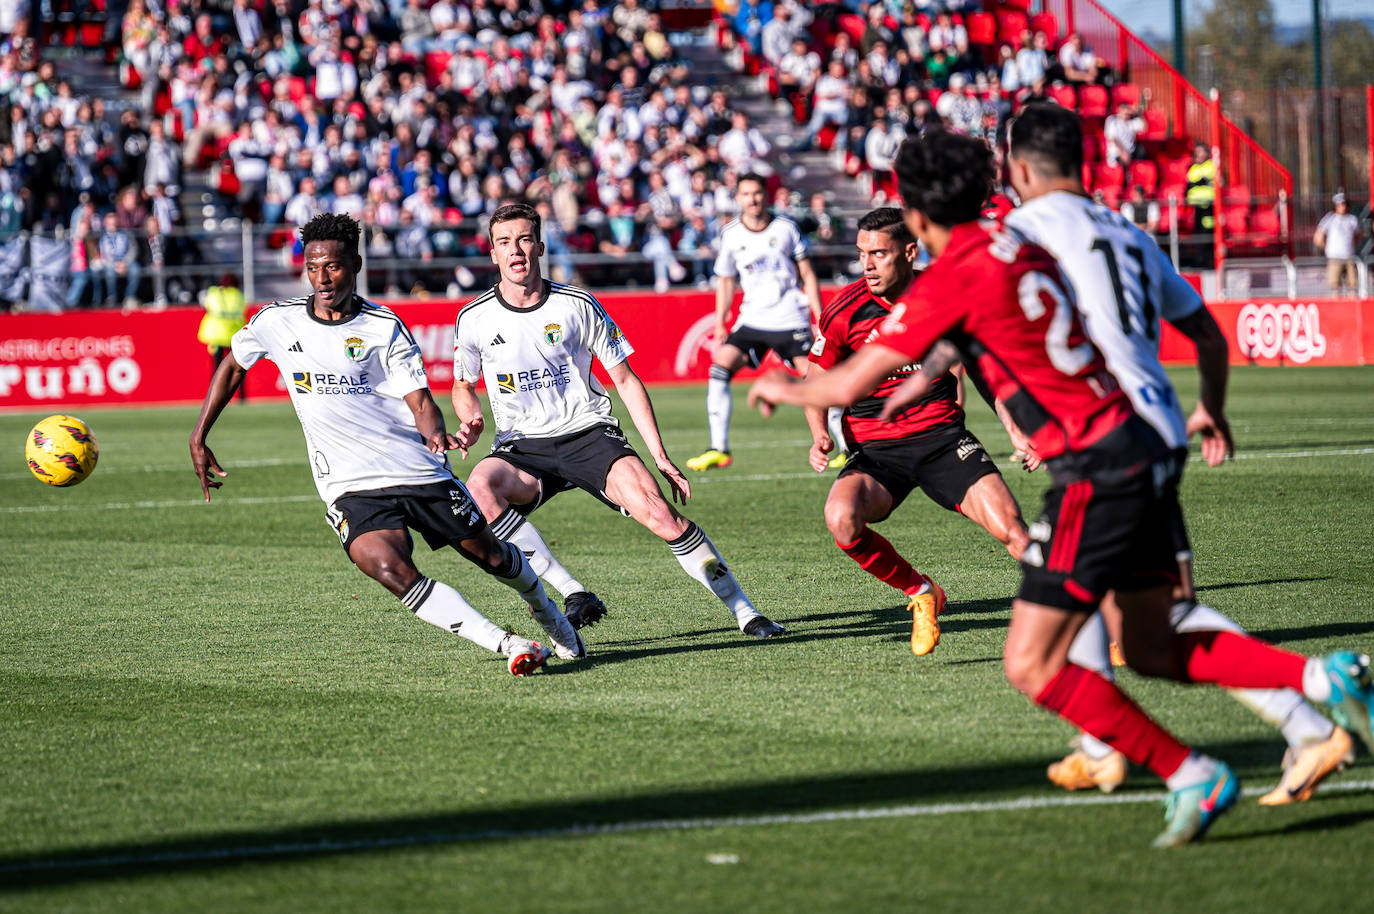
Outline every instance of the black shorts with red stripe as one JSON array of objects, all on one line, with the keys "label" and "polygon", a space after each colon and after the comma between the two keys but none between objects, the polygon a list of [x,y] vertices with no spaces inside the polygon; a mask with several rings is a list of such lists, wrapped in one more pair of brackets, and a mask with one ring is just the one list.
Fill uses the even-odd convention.
[{"label": "black shorts with red stripe", "polygon": [[1178,582],[1179,577],[1176,553],[1182,514],[1178,504],[1178,486],[1182,465],[1181,453],[1168,451],[1155,431],[1137,416],[1091,448],[1056,459],[1050,467],[1053,480],[1039,518],[1030,528],[1031,543],[1022,559],[1021,599],[1070,611],[1094,612],[1109,590],[1134,591]]}]

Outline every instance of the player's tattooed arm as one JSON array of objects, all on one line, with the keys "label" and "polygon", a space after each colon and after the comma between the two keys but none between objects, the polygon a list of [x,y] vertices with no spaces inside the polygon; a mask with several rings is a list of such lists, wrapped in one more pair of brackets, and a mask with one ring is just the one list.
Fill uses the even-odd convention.
[{"label": "player's tattooed arm", "polygon": [[670,459],[663,444],[654,409],[646,389],[627,361],[622,361],[616,365],[606,369],[634,425],[654,460],[656,467],[670,486],[672,500],[685,504],[691,493],[690,484],[682,472]]},{"label": "player's tattooed arm", "polygon": [[231,352],[222,359],[213,376],[199,415],[189,441],[190,452],[194,470],[200,482],[206,503],[210,501],[210,489],[222,487],[222,482],[212,476],[224,477],[228,474],[220,467],[214,454],[207,444],[207,437],[216,420],[237,391],[247,373]]},{"label": "player's tattooed arm", "polygon": [[[945,340],[939,340],[920,361],[920,369],[895,389],[885,400],[880,419],[885,422],[890,422],[907,409],[930,392],[936,382],[946,373],[959,367],[961,362],[957,347]],[[962,406],[962,389],[960,400]]]},{"label": "player's tattooed arm", "polygon": [[750,387],[747,402],[767,417],[778,404],[823,408],[834,406],[849,406],[875,389],[880,382],[909,359],[906,355],[879,342],[865,346],[835,367],[819,375],[798,379],[779,369],[764,374]]},{"label": "player's tattooed arm", "polygon": [[461,449],[465,455],[465,449],[457,438],[447,433],[441,411],[427,386],[410,392],[404,398],[414,417],[417,429],[429,450],[435,454],[444,454],[451,449]]},{"label": "player's tattooed arm", "polygon": [[479,440],[484,428],[484,421],[480,402],[472,382],[456,379],[450,396],[458,426],[454,433],[461,456],[465,460],[468,450]]}]

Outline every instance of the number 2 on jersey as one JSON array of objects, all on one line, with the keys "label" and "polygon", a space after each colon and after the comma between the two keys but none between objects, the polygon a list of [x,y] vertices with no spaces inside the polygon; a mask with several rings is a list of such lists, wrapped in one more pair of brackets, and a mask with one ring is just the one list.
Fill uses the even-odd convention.
[{"label": "number 2 on jersey", "polygon": [[[1133,331],[1130,312],[1126,298],[1115,249],[1109,241],[1098,237],[1090,246],[1092,250],[1100,252],[1104,257],[1110,276],[1123,333],[1129,336]],[[1151,299],[1144,252],[1139,246],[1129,245],[1124,248],[1138,263],[1142,294],[1142,308],[1143,332],[1146,338],[1153,341],[1156,335],[1156,309]]]}]

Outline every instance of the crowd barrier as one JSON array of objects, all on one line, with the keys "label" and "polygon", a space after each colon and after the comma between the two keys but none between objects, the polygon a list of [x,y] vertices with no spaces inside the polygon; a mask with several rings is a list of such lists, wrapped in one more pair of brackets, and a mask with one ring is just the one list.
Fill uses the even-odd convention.
[{"label": "crowd barrier", "polygon": [[[191,307],[123,314],[113,311],[85,311],[56,314],[0,315],[0,409],[78,408],[93,404],[146,404],[200,401],[213,371],[210,356],[195,335],[203,312]],[[1374,299],[1321,299],[1298,301],[1260,299],[1214,303],[1210,306],[1230,342],[1232,363],[1276,365],[1360,365],[1374,363]],[[646,383],[704,382],[710,362],[710,336],[714,322],[712,293],[694,291],[669,294],[609,293],[599,298],[636,350],[631,364]],[[452,382],[452,325],[460,302],[447,300],[389,302],[408,324],[422,349],[434,391],[448,391]],[[285,398],[286,390],[274,365],[265,362],[247,374],[248,398]],[[1192,362],[1194,353],[1188,341],[1167,326],[1160,341],[1165,362]]]}]

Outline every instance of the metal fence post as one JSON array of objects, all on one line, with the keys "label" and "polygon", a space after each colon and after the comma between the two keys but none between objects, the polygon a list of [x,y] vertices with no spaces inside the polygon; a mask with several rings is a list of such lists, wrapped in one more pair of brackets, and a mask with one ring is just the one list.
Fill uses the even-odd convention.
[{"label": "metal fence post", "polygon": [[1171,260],[1176,271],[1180,270],[1178,211],[1178,201],[1176,195],[1170,194],[1168,202],[1170,217],[1169,243]]}]

